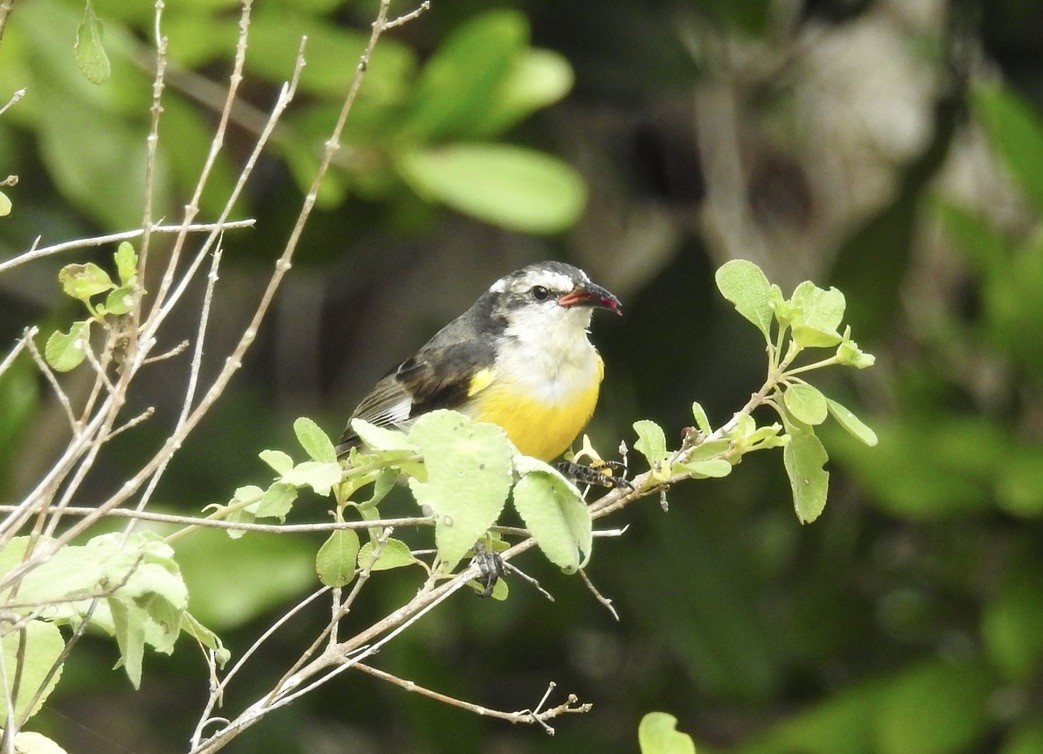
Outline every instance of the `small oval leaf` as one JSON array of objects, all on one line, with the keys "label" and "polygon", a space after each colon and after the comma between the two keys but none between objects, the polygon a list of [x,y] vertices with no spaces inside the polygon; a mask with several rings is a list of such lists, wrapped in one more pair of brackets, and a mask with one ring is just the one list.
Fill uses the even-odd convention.
[{"label": "small oval leaf", "polygon": [[757,265],[747,260],[736,259],[725,263],[715,272],[715,281],[723,297],[733,304],[737,311],[748,320],[757,326],[766,339],[770,338],[770,329],[773,316],[773,312],[770,302],[770,285],[765,275]]},{"label": "small oval leaf", "polygon": [[850,410],[835,400],[827,399],[827,404],[829,412],[843,429],[868,446],[872,447],[877,445],[878,441],[876,433],[864,423]]},{"label": "small oval leaf", "polygon": [[545,234],[562,232],[577,221],[586,203],[586,187],[580,175],[568,164],[548,154],[511,145],[470,143],[410,152],[400,156],[396,166],[404,179],[421,196],[441,202],[461,212],[511,230],[528,233]]},{"label": "small oval leaf", "polygon": [[336,463],[337,459],[335,448],[327,434],[312,420],[306,417],[301,417],[294,421],[293,428],[299,442],[303,448],[313,460],[322,463]]},{"label": "small oval leaf", "polygon": [[111,76],[111,66],[102,42],[103,31],[101,22],[95,14],[92,3],[88,0],[86,4],[85,18],[78,27],[76,41],[74,47],[74,53],[79,69],[90,82],[99,85],[106,83]]},{"label": "small oval leaf", "polygon": [[86,358],[86,351],[89,334],[89,320],[74,322],[67,334],[57,330],[51,334],[45,345],[44,354],[47,363],[55,370],[61,372],[67,372],[78,366]]},{"label": "small oval leaf", "polygon": [[823,422],[828,414],[826,397],[814,387],[805,383],[799,383],[788,386],[782,396],[786,407],[795,418],[808,425],[817,425]]},{"label": "small oval leaf", "polygon": [[355,572],[355,568],[360,548],[360,541],[357,533],[351,529],[341,529],[333,532],[324,544],[320,548],[316,556],[316,571],[320,581],[326,586],[335,587],[345,586],[353,580]]}]

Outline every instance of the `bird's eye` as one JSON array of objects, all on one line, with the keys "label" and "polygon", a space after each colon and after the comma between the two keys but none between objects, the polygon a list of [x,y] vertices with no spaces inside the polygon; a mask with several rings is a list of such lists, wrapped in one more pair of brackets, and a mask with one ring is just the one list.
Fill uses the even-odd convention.
[{"label": "bird's eye", "polygon": [[533,287],[530,291],[531,296],[538,301],[544,301],[550,296],[550,292],[546,287],[537,285]]}]

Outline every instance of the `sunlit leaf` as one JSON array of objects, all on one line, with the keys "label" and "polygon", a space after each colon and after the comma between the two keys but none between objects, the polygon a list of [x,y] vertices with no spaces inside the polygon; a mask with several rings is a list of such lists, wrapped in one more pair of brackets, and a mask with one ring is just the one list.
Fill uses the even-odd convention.
[{"label": "sunlit leaf", "polygon": [[583,566],[590,555],[592,543],[592,522],[590,513],[575,487],[549,466],[542,464],[538,469],[534,467],[519,480],[513,491],[514,506],[544,553],[551,562],[570,573]]},{"label": "sunlit leaf", "polygon": [[666,459],[668,455],[665,433],[659,425],[649,420],[639,420],[632,425],[638,436],[638,440],[634,444],[635,449],[642,453],[648,461],[650,467],[654,467],[658,463]]},{"label": "sunlit leaf", "polygon": [[579,218],[586,201],[586,188],[582,177],[568,164],[548,154],[521,147],[502,144],[461,143],[450,146],[412,151],[398,155],[396,165],[403,178],[422,197],[443,203],[466,214],[508,229],[530,233],[557,233],[569,227]]},{"label": "sunlit leaf", "polygon": [[92,296],[113,289],[115,285],[110,278],[107,272],[94,263],[72,264],[66,265],[60,270],[58,278],[63,290],[66,295],[84,302],[89,301]]},{"label": "sunlit leaf", "polygon": [[783,394],[783,399],[787,408],[796,419],[808,425],[816,425],[822,423],[828,415],[827,399],[817,388],[805,383],[797,383],[787,387]]},{"label": "sunlit leaf", "polygon": [[783,448],[784,465],[789,478],[795,509],[799,520],[803,523],[809,523],[818,518],[825,506],[828,489],[829,473],[823,469],[828,457],[823,445],[810,426],[783,413],[782,417],[785,428],[790,440]]},{"label": "sunlit leaf", "polygon": [[322,463],[336,463],[337,459],[335,448],[328,435],[312,420],[306,417],[301,417],[294,421],[293,427],[296,437],[303,448],[313,460]]},{"label": "sunlit leaf", "polygon": [[738,312],[757,327],[768,340],[770,332],[773,313],[769,300],[770,285],[765,275],[757,265],[747,260],[730,260],[720,267],[715,274],[716,283],[723,297],[733,304]]},{"label": "sunlit leaf", "polygon": [[677,720],[674,716],[660,712],[652,712],[646,714],[641,721],[638,728],[638,737],[641,754],[696,754],[695,746],[690,736],[676,730]]},{"label": "sunlit leaf", "polygon": [[96,16],[91,0],[87,0],[84,19],[78,28],[74,50],[75,59],[80,70],[90,82],[98,85],[106,83],[109,79],[111,74],[111,66],[102,41],[103,31],[101,22]]},{"label": "sunlit leaf", "polygon": [[358,554],[358,565],[360,569],[375,571],[389,570],[414,564],[418,562],[412,554],[408,545],[401,540],[389,538],[381,546],[374,560],[375,544],[371,541],[363,544]]},{"label": "sunlit leaf", "polygon": [[[2,649],[4,672],[3,677],[8,685],[3,698],[13,700],[13,715],[21,724],[38,711],[57,683],[61,674],[61,669],[48,680],[47,675],[59,657],[65,645],[59,629],[51,623],[37,620],[27,622],[23,630],[8,630],[0,639]],[[41,695],[32,708],[28,705],[39,690]],[[12,685],[15,678],[19,679],[17,690]]]},{"label": "sunlit leaf", "polygon": [[439,556],[445,566],[453,567],[495,522],[505,504],[512,480],[512,462],[514,451],[502,429],[496,425],[474,422],[458,412],[439,410],[422,415],[410,430],[409,437],[419,448],[424,458],[427,481],[410,478],[409,485],[418,503],[436,516],[435,541]]},{"label": "sunlit leaf", "polygon": [[88,344],[90,320],[74,322],[67,333],[56,331],[50,335],[45,345],[44,352],[45,359],[52,368],[60,372],[67,372],[78,366],[86,357],[86,351]]},{"label": "sunlit leaf", "polygon": [[853,412],[835,400],[827,399],[827,404],[830,415],[850,434],[865,444],[871,447],[876,445],[878,441],[876,433],[859,419]]}]

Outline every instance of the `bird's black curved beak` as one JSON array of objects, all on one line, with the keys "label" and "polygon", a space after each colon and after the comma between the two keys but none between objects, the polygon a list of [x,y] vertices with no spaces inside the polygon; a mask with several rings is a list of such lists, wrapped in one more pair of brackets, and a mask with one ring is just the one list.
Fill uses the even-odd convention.
[{"label": "bird's black curved beak", "polygon": [[621,316],[621,304],[618,298],[608,290],[594,283],[579,284],[571,291],[558,299],[558,304],[566,308],[574,306],[586,306],[607,309]]}]

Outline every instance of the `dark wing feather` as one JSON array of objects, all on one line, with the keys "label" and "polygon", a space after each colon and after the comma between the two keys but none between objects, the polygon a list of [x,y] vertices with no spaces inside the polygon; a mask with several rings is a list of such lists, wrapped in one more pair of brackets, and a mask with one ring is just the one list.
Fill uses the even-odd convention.
[{"label": "dark wing feather", "polygon": [[[472,379],[477,372],[493,365],[495,353],[491,343],[475,339],[443,345],[436,338],[378,383],[353,412],[351,418],[358,418],[378,426],[402,426],[421,414],[440,408],[457,408],[467,399]],[[360,439],[351,427],[350,419],[337,445],[338,456],[346,455],[350,448],[360,445]]]}]

